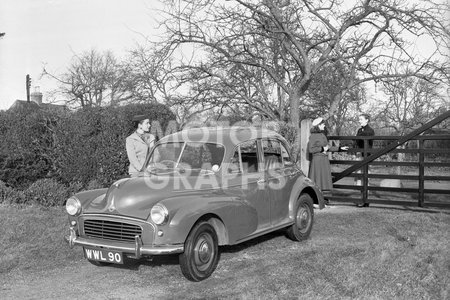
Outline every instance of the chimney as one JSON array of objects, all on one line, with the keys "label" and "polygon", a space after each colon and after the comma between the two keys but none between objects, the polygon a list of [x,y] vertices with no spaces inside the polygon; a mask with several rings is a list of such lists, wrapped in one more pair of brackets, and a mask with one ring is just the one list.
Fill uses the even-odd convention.
[{"label": "chimney", "polygon": [[34,92],[32,92],[30,96],[31,100],[39,105],[43,104],[42,103],[43,94],[40,91],[40,87],[38,86],[36,86]]}]

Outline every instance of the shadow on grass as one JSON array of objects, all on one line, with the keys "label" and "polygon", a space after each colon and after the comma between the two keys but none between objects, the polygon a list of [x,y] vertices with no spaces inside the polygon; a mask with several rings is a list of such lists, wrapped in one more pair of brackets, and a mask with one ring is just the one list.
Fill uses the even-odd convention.
[{"label": "shadow on grass", "polygon": [[385,205],[381,204],[374,203],[370,203],[370,205],[369,209],[374,208],[391,211],[402,211],[419,212],[424,213],[443,214],[450,215],[450,207],[447,209],[442,209],[441,207],[437,208],[435,207],[422,207],[406,205],[402,205],[399,203],[390,205],[386,204]]},{"label": "shadow on grass", "polygon": [[241,243],[236,245],[228,246],[221,246],[219,250],[223,253],[234,253],[239,252],[266,242],[281,236],[285,236],[286,235],[285,230],[276,230],[278,231],[271,232],[266,234],[247,241]]},{"label": "shadow on grass", "polygon": [[146,257],[138,259],[134,259],[124,256],[124,264],[111,264],[97,265],[94,263],[97,267],[102,267],[100,268],[108,267],[138,271],[140,266],[157,267],[169,265],[178,265],[179,263],[178,259],[178,255],[162,255],[158,256],[150,257],[148,258]]},{"label": "shadow on grass", "polygon": [[[396,210],[402,210],[422,212],[450,214],[450,207],[449,196],[444,194],[437,194],[429,193],[424,195],[424,200],[422,208],[419,205],[419,196],[417,192],[405,192],[387,191],[369,190],[369,194],[368,201],[371,207],[384,208]],[[335,189],[333,192],[332,203],[344,204],[359,203],[362,201],[360,192],[354,190],[344,189]]]},{"label": "shadow on grass", "polygon": [[[145,258],[135,259],[124,257],[124,264],[109,264],[98,266],[99,267],[111,267],[121,269],[126,269],[131,270],[138,271],[141,266],[155,267],[175,265],[179,265],[179,255],[173,254],[175,255],[161,255]],[[278,230],[250,240],[236,245],[219,246],[219,255],[223,253],[236,253],[244,250],[264,243],[281,236],[285,236],[285,230]]]}]

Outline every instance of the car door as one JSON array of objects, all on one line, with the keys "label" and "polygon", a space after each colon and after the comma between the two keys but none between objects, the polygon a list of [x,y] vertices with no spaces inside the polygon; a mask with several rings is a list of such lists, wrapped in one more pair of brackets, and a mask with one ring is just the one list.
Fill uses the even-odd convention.
[{"label": "car door", "polygon": [[265,195],[270,203],[271,217],[271,225],[274,226],[285,223],[289,221],[289,199],[291,190],[299,171],[295,166],[285,145],[279,139],[263,139],[261,142],[263,153],[263,161],[266,183],[266,193]]},{"label": "car door", "polygon": [[270,200],[265,195],[265,188],[264,171],[261,167],[261,158],[258,149],[258,145],[256,140],[252,140],[241,144],[236,147],[232,160],[229,166],[228,174],[226,179],[228,192],[233,194],[236,200],[240,202],[237,208],[235,225],[239,227],[242,237],[255,233],[271,226],[270,213]]}]

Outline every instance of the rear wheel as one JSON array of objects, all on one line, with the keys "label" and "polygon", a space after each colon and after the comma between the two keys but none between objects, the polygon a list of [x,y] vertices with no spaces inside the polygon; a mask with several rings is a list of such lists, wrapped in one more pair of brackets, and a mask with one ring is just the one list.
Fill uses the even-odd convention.
[{"label": "rear wheel", "polygon": [[218,242],[217,234],[211,224],[204,221],[194,226],[189,235],[185,243],[184,253],[180,254],[179,259],[181,270],[184,276],[191,281],[200,281],[209,277],[216,268],[219,259]]},{"label": "rear wheel", "polygon": [[299,198],[297,202],[296,207],[294,218],[294,224],[290,226],[287,230],[287,234],[289,238],[295,241],[299,241],[306,240],[309,236],[312,230],[314,213],[313,210],[313,201],[310,195],[306,194],[302,194]]}]

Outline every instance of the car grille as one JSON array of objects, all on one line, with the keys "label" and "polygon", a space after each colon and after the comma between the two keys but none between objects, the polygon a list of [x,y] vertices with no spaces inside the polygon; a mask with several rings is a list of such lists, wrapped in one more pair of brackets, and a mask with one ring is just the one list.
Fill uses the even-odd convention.
[{"label": "car grille", "polygon": [[84,220],[84,232],[87,237],[97,238],[118,241],[134,242],[136,235],[142,236],[142,228],[136,225],[119,222],[103,220]]}]

